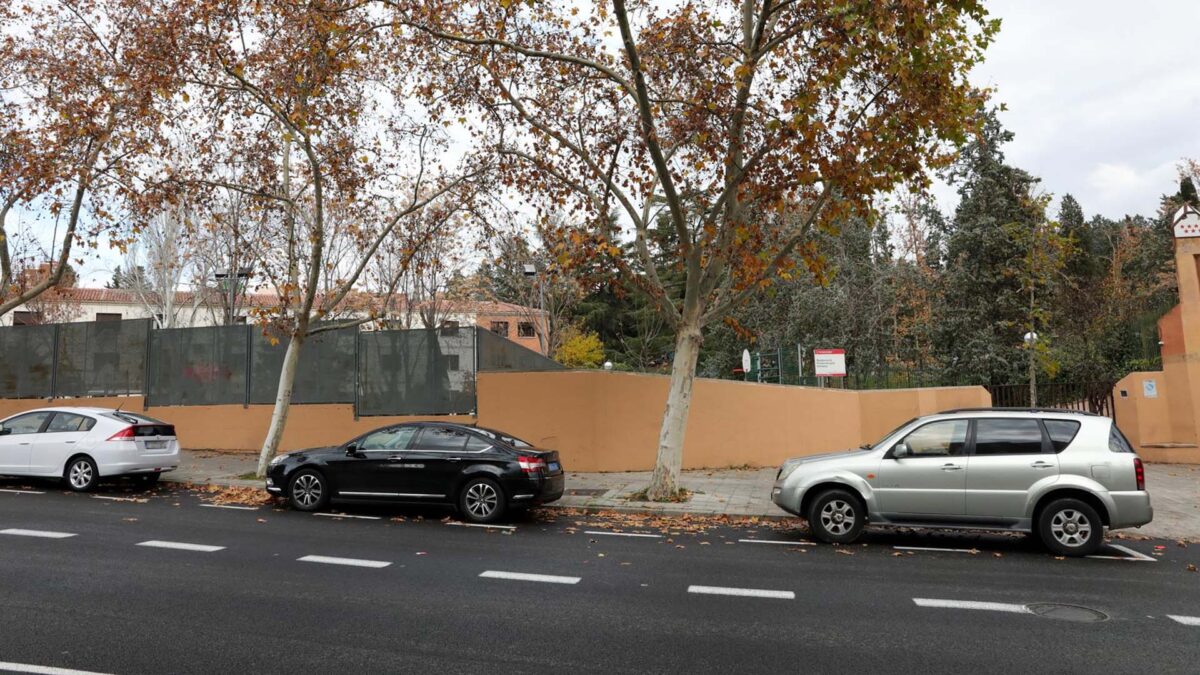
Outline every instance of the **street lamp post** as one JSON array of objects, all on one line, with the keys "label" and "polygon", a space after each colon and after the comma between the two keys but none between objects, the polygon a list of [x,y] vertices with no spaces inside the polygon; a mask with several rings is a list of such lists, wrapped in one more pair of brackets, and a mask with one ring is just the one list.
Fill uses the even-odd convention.
[{"label": "street lamp post", "polygon": [[548,350],[546,335],[547,326],[541,324],[548,323],[545,313],[544,292],[544,285],[542,276],[534,264],[527,263],[523,265],[523,270],[524,276],[533,278],[538,288],[539,298],[539,303],[540,321],[536,322],[539,338],[539,344],[544,355]]},{"label": "street lamp post", "polygon": [[235,271],[231,269],[230,271],[224,272],[217,272],[214,276],[216,280],[227,282],[229,289],[229,293],[226,320],[226,325],[233,325],[235,316],[236,296],[237,289],[241,281],[248,279],[251,275],[251,270],[247,269],[239,269]]},{"label": "street lamp post", "polygon": [[1037,333],[1033,331],[1028,331],[1023,338],[1025,343],[1029,351],[1029,377],[1030,399],[1030,408],[1037,408],[1036,356],[1036,351],[1035,346],[1038,339]]}]

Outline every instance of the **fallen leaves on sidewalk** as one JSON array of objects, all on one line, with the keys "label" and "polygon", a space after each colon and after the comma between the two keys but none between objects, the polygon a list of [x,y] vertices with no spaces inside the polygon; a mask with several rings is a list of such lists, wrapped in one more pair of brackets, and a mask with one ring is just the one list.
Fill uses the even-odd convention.
[{"label": "fallen leaves on sidewalk", "polygon": [[213,485],[196,488],[205,493],[200,496],[207,503],[222,505],[234,505],[257,506],[273,504],[276,498],[258,487],[238,486],[228,487]]},{"label": "fallen leaves on sidewalk", "polygon": [[1197,572],[1198,570],[1197,565],[1190,563],[1186,566],[1187,571],[1192,572]]}]

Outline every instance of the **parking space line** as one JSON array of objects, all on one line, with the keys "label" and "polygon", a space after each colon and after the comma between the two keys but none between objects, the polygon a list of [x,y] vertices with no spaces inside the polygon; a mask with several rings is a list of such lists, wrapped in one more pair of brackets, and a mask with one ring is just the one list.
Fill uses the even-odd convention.
[{"label": "parking space line", "polygon": [[744,539],[739,539],[738,543],[770,544],[779,545],[804,546],[814,546],[818,545],[816,542],[802,541],[770,540]]},{"label": "parking space line", "polygon": [[575,577],[551,575],[509,572],[489,570],[478,575],[482,578],[488,578],[513,580],[548,583],[565,584],[576,584],[582,579],[579,577]]},{"label": "parking space line", "polygon": [[10,489],[0,489],[0,492],[4,493],[21,494],[33,494],[40,495],[45,493],[41,491],[30,490]]},{"label": "parking space line", "polygon": [[12,528],[10,529],[0,530],[0,534],[19,536],[56,539],[63,539],[78,536],[74,533],[22,529]]},{"label": "parking space line", "polygon": [[453,521],[446,524],[454,526],[471,527],[479,528],[515,530],[517,526],[508,525],[486,524],[466,523],[455,521]]},{"label": "parking space line", "polygon": [[639,538],[660,538],[663,536],[659,534],[647,534],[635,533],[617,532],[605,531],[587,530],[584,534],[594,535],[615,536],[619,536]]},{"label": "parking space line", "polygon": [[38,675],[105,675],[96,672],[36,665],[7,662],[0,662],[0,671],[20,673],[28,673]]},{"label": "parking space line", "polygon": [[764,598],[777,599],[795,599],[795,593],[791,591],[726,587],[692,585],[688,587],[688,593],[698,594]]},{"label": "parking space line", "polygon": [[363,519],[370,520],[378,520],[382,517],[345,514],[338,513],[316,512],[311,515],[318,516],[341,518]]},{"label": "parking space line", "polygon": [[1166,615],[1172,620],[1183,625],[1192,626],[1200,626],[1200,617],[1173,615]]},{"label": "parking space line", "polygon": [[943,548],[937,547],[903,546],[894,546],[894,550],[906,550],[917,551],[940,552],[971,553],[979,553],[978,549]]},{"label": "parking space line", "polygon": [[942,599],[913,598],[913,601],[917,606],[931,608],[962,609],[980,610],[1026,614],[1030,613],[1026,605],[1007,603],[976,601],[966,601]]},{"label": "parking space line", "polygon": [[1156,558],[1141,553],[1125,546],[1116,544],[1109,544],[1109,547],[1114,548],[1127,554],[1126,556],[1090,555],[1085,557],[1095,559],[1106,559],[1145,562],[1159,562]]},{"label": "parking space line", "polygon": [[305,562],[339,565],[372,568],[384,568],[393,564],[387,561],[381,561],[358,559],[312,555],[308,555],[297,559],[298,561]]},{"label": "parking space line", "polygon": [[244,506],[220,504],[211,504],[205,503],[200,505],[201,507],[216,508],[236,510],[241,510],[254,511],[258,510],[258,507]]},{"label": "parking space line", "polygon": [[224,550],[225,547],[219,546],[155,540],[141,542],[136,545],[139,546],[191,551],[200,552],[214,552]]}]

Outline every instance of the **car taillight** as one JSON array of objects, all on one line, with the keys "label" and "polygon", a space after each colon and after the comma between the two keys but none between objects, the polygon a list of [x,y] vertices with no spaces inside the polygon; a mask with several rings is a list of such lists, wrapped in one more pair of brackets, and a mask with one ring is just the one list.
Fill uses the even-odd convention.
[{"label": "car taillight", "polygon": [[134,426],[129,426],[114,434],[107,439],[108,441],[127,440],[134,439],[135,437]]},{"label": "car taillight", "polygon": [[1145,476],[1143,464],[1140,458],[1135,457],[1134,460],[1137,489],[1140,491],[1145,490]]},{"label": "car taillight", "polygon": [[519,456],[517,461],[520,466],[522,471],[526,473],[539,473],[546,468],[546,463],[544,459],[536,457],[524,456]]}]

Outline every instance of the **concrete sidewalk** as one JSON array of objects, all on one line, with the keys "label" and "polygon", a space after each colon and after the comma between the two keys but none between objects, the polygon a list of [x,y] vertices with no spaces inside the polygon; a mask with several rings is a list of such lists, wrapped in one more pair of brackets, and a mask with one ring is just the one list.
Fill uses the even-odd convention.
[{"label": "concrete sidewalk", "polygon": [[[770,501],[769,496],[776,469],[693,470],[684,472],[680,483],[694,494],[689,501],[678,503],[638,502],[628,500],[628,496],[643,489],[649,484],[650,472],[594,473],[568,472],[565,497],[549,506],[558,507],[650,513],[774,517],[791,517]],[[1132,536],[1140,535],[1158,538],[1200,540],[1200,467],[1189,465],[1149,464],[1145,468],[1155,510],[1155,520],[1144,528],[1123,531]],[[228,453],[184,450],[179,470],[164,475],[164,480],[182,482],[236,486],[261,486],[261,481],[240,479],[241,475],[252,473],[256,467],[256,456],[251,453]]]}]

